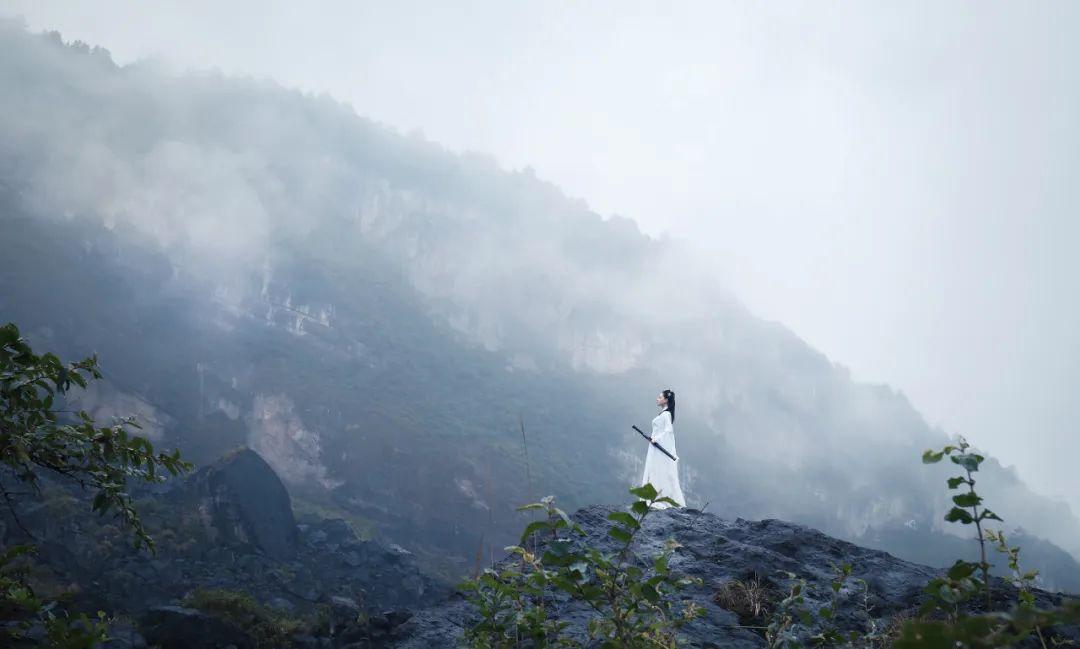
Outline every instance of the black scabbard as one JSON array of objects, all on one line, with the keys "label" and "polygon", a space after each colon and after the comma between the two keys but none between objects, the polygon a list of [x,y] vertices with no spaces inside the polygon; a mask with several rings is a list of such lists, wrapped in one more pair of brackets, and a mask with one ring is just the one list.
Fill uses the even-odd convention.
[{"label": "black scabbard", "polygon": [[665,449],[663,446],[656,442],[652,441],[651,437],[645,433],[635,425],[632,425],[632,428],[638,432],[649,441],[649,442],[674,461],[677,461],[677,458]]}]

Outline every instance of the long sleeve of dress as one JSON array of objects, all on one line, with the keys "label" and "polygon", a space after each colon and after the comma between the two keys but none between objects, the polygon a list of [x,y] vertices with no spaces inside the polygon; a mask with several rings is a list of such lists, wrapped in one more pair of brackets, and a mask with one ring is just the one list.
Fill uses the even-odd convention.
[{"label": "long sleeve of dress", "polygon": [[654,428],[652,440],[659,443],[667,448],[674,443],[674,438],[673,425],[670,412],[665,410],[660,413],[661,425],[658,433]]}]

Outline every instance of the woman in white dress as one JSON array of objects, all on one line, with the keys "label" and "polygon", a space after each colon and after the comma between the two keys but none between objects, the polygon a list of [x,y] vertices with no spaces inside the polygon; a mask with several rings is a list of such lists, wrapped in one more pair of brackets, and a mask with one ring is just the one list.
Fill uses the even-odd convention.
[{"label": "woman in white dress", "polygon": [[[651,483],[661,496],[666,496],[683,506],[686,502],[679,482],[677,461],[671,459],[653,444],[649,444],[642,483]],[[652,421],[651,441],[658,443],[677,458],[673,426],[675,407],[675,393],[671,390],[664,390],[657,398],[657,406],[663,409]],[[670,507],[665,503],[660,503],[655,507],[660,508]]]}]

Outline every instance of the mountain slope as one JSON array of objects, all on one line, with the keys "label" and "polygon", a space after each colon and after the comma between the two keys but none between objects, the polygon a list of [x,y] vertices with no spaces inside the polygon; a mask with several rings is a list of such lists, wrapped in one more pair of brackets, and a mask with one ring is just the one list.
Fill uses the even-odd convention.
[{"label": "mountain slope", "polygon": [[[570,506],[617,501],[639,474],[643,448],[628,427],[650,418],[652,397],[664,386],[679,392],[678,437],[687,496],[724,515],[791,519],[905,554],[943,537],[944,468],[919,466],[920,451],[946,441],[891,387],[861,385],[786,329],[748,314],[678,243],[646,237],[627,219],[604,219],[528,173],[507,173],[483,156],[450,154],[430,142],[399,136],[325,97],[309,97],[265,83],[206,74],[175,76],[146,63],[117,68],[104,51],[0,25],[0,83],[12,91],[0,108],[0,311],[43,344],[71,356],[99,352],[110,382],[82,400],[97,415],[137,412],[153,435],[206,461],[243,442],[268,459],[296,495],[346,511],[458,571],[502,547],[521,524],[513,506],[551,492]],[[1080,549],[1080,525],[1067,507],[1032,494],[1011,472],[990,461],[979,486],[1004,519],[1075,553]],[[1057,556],[1045,586],[1080,589],[1080,567]],[[919,540],[881,533],[899,526]],[[525,458],[519,420],[525,420],[529,462]]]}]

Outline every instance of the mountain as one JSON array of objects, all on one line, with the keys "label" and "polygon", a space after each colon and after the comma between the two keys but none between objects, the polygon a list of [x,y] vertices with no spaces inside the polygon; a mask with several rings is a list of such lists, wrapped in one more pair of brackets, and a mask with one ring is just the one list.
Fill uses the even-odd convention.
[{"label": "mountain", "polygon": [[[207,463],[241,444],[251,448],[280,474],[295,500],[411,549],[423,567],[457,577],[510,542],[524,521],[514,507],[550,493],[570,507],[621,500],[625,487],[639,478],[644,449],[629,426],[651,417],[654,394],[669,386],[680,395],[676,430],[689,503],[729,518],[785,518],[906,556],[955,543],[941,518],[949,506],[945,468],[920,465],[921,451],[948,442],[944,432],[930,428],[902,394],[887,386],[862,384],[784,327],[755,317],[709,275],[708,266],[673,240],[648,238],[626,217],[603,218],[528,171],[508,173],[482,154],[454,154],[417,137],[404,137],[327,97],[288,91],[270,82],[229,78],[216,73],[173,74],[149,62],[117,67],[105,50],[0,24],[0,82],[7,91],[0,108],[0,319],[16,321],[36,345],[73,358],[97,352],[108,380],[77,399],[96,418],[135,413],[156,443],[181,446],[197,463]],[[1080,524],[1067,506],[1032,493],[1012,471],[987,461],[978,487],[998,514],[1036,539],[1025,562],[1043,569],[1043,587],[1080,590]]]}]

